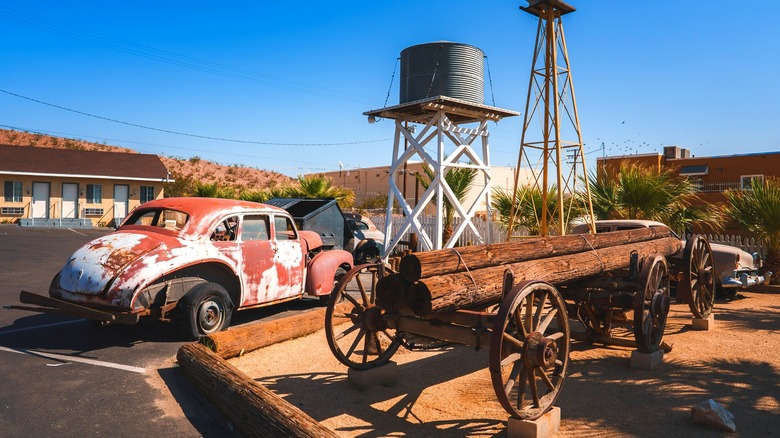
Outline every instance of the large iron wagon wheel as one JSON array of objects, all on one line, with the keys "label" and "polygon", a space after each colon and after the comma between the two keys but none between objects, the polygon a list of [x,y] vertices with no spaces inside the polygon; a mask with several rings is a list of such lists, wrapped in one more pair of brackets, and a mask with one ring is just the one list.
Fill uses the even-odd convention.
[{"label": "large iron wagon wheel", "polygon": [[638,350],[643,353],[652,353],[658,350],[662,339],[670,306],[669,272],[665,257],[654,253],[644,259],[639,281],[639,288],[634,298],[634,316],[633,329]]},{"label": "large iron wagon wheel", "polygon": [[702,235],[695,235],[686,242],[684,253],[685,270],[682,287],[693,315],[697,318],[706,318],[711,313],[715,299],[715,274],[713,255],[709,242]]},{"label": "large iron wagon wheel", "polygon": [[511,416],[522,419],[537,419],[550,409],[557,398],[564,381],[569,358],[570,334],[565,303],[559,292],[549,283],[538,281],[526,281],[518,284],[508,293],[502,302],[496,318],[491,338],[489,368],[494,389],[500,403]]},{"label": "large iron wagon wheel", "polygon": [[382,309],[375,304],[376,296],[376,287],[378,279],[389,273],[381,264],[358,265],[344,275],[331,295],[326,311],[325,325],[327,342],[334,356],[343,364],[354,369],[367,369],[387,363],[401,344],[401,335],[384,324]]}]

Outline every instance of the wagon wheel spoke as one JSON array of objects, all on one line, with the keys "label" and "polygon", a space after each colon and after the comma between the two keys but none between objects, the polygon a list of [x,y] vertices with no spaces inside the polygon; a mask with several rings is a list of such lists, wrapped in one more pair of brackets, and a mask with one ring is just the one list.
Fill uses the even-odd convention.
[{"label": "wagon wheel spoke", "polygon": [[505,296],[494,321],[490,347],[490,373],[496,395],[502,406],[511,416],[522,419],[536,419],[552,407],[563,383],[568,362],[570,340],[568,317],[562,296],[551,284],[537,281],[519,283]]},{"label": "wagon wheel spoke", "polygon": [[[385,271],[378,265],[364,265],[353,268],[339,282],[326,310],[325,328],[327,341],[332,353],[342,364],[355,369],[367,369],[387,363],[401,345],[402,335],[395,330],[386,326],[382,309],[373,305],[377,281],[380,275],[384,275]],[[352,307],[351,311],[346,312],[342,306]]]},{"label": "wagon wheel spoke", "polygon": [[361,328],[357,336],[352,344],[348,350],[346,354],[347,358],[353,355],[358,345],[364,336],[365,332]]},{"label": "wagon wheel spoke", "polygon": [[519,374],[519,384],[517,390],[517,407],[521,409],[525,408],[525,402],[526,384],[528,379],[527,375],[529,370],[523,366]]},{"label": "wagon wheel spoke", "polygon": [[335,340],[339,340],[350,334],[356,330],[361,328],[357,325],[354,325],[336,335],[335,336]]},{"label": "wagon wheel spoke", "polygon": [[528,377],[528,381],[530,388],[533,401],[533,407],[540,407],[540,399],[536,380],[534,370],[529,370],[531,371],[527,373]]},{"label": "wagon wheel spoke", "polygon": [[504,340],[508,341],[510,343],[519,349],[522,349],[524,345],[524,342],[518,339],[512,335],[508,333],[503,333]]},{"label": "wagon wheel spoke", "polygon": [[519,333],[520,337],[524,339],[528,336],[530,330],[526,328],[525,323],[530,319],[523,316],[521,308],[518,308],[513,314],[514,326]]},{"label": "wagon wheel spoke", "polygon": [[552,390],[556,387],[555,386],[552,381],[543,370],[539,369],[535,370],[542,381],[546,386],[548,390]]},{"label": "wagon wheel spoke", "polygon": [[355,279],[361,296],[363,301],[363,306],[368,306],[370,303],[369,299],[368,299],[365,287],[363,284],[363,281],[359,275],[355,278]]},{"label": "wagon wheel spoke", "polygon": [[545,333],[550,324],[555,318],[558,312],[558,309],[553,308],[545,317],[545,318],[539,325],[537,331],[542,332],[540,333]]},{"label": "wagon wheel spoke", "polygon": [[510,364],[516,363],[522,359],[522,354],[520,353],[512,353],[505,358],[501,361],[501,365],[504,367]]},{"label": "wagon wheel spoke", "polygon": [[536,307],[536,311],[533,319],[532,330],[535,331],[543,332],[543,330],[539,329],[541,319],[543,310],[544,310],[545,304],[547,300],[547,293],[542,292],[538,295],[541,295],[540,299],[539,299]]}]

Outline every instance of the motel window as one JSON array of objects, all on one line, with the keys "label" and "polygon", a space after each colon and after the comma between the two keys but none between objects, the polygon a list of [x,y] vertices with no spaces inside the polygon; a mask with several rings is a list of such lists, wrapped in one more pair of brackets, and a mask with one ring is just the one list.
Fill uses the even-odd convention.
[{"label": "motel window", "polygon": [[754,181],[755,181],[760,183],[764,181],[764,175],[759,174],[755,175],[743,175],[740,177],[741,189],[744,190],[752,190],[752,185]]},{"label": "motel window", "polygon": [[143,203],[150,201],[155,199],[154,188],[154,186],[142,186],[144,185],[140,186],[140,202]]},{"label": "motel window", "polygon": [[86,202],[94,204],[102,204],[102,185],[98,184],[86,184]]},{"label": "motel window", "polygon": [[22,202],[23,190],[23,183],[20,181],[5,181],[4,186],[4,202],[15,202],[19,203]]}]

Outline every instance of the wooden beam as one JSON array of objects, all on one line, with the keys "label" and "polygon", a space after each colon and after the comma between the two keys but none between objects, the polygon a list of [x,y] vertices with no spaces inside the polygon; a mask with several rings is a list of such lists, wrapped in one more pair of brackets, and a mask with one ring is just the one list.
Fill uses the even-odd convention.
[{"label": "wooden beam", "polygon": [[253,437],[338,437],[335,433],[299,409],[250,378],[203,345],[196,343],[182,345],[177,355],[178,364],[183,371],[212,402],[232,423],[242,436]]}]

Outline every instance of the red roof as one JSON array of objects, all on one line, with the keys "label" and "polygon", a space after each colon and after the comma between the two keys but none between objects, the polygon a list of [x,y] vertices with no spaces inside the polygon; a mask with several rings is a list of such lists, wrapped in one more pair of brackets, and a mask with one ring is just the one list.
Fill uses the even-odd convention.
[{"label": "red roof", "polygon": [[7,172],[42,175],[46,174],[136,179],[145,179],[164,180],[169,179],[168,170],[157,155],[116,152],[93,151],[22,146],[0,145],[0,173]]}]

